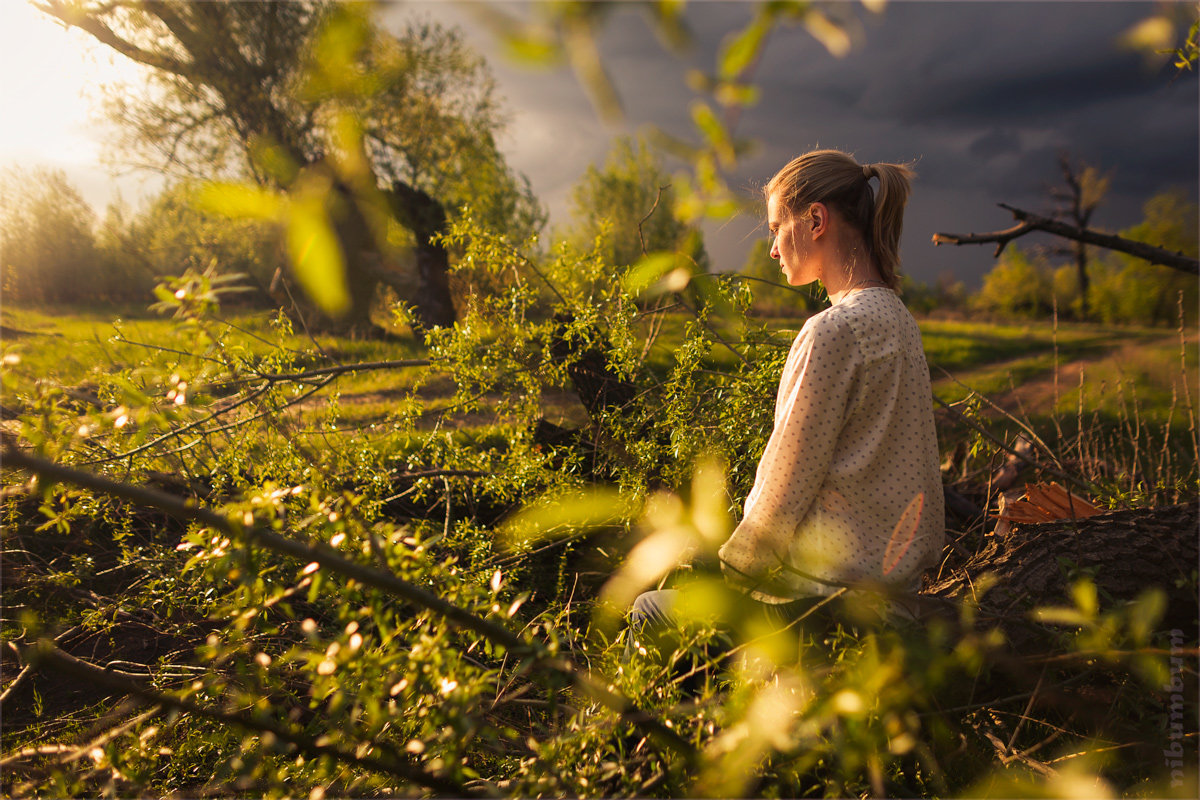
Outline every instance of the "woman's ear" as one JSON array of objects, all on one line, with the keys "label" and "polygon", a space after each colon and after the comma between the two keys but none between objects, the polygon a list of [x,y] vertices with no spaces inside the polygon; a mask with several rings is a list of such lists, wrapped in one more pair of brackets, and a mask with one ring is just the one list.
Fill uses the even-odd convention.
[{"label": "woman's ear", "polygon": [[823,203],[817,202],[810,206],[808,219],[811,227],[811,234],[814,239],[822,235],[828,230],[829,224],[829,210]]}]

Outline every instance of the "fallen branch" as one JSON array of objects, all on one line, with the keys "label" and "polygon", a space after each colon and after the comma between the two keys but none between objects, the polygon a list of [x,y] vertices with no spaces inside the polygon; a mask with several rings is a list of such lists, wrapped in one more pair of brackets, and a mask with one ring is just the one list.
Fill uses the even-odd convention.
[{"label": "fallen branch", "polygon": [[368,755],[359,756],[328,744],[324,744],[266,717],[235,713],[208,707],[146,687],[139,682],[126,679],[67,654],[45,639],[27,650],[31,662],[38,666],[49,665],[62,672],[114,692],[133,696],[150,703],[190,713],[259,733],[268,733],[311,757],[328,756],[338,761],[361,767],[367,767],[428,788],[445,796],[458,797],[475,795],[459,784],[394,759]]},{"label": "fallen branch", "polygon": [[696,758],[695,750],[672,729],[636,706],[633,702],[570,661],[550,653],[542,642],[525,640],[503,626],[479,616],[392,574],[348,560],[330,546],[320,543],[304,543],[279,534],[263,526],[248,526],[191,501],[152,489],[111,480],[102,476],[68,467],[12,449],[5,449],[0,460],[7,466],[27,469],[45,480],[68,483],[128,500],[136,504],[160,509],[181,520],[194,520],[235,537],[243,537],[267,549],[307,562],[316,562],[319,567],[404,599],[443,617],[454,625],[469,630],[517,655],[530,657],[541,667],[571,680],[589,698],[619,714],[621,718],[689,760]]},{"label": "fallen branch", "polygon": [[1180,253],[1122,237],[1075,226],[1019,209],[1000,202],[1000,207],[1010,211],[1019,224],[1005,230],[979,234],[965,234],[935,233],[931,239],[935,245],[947,243],[955,245],[997,243],[994,255],[998,257],[1009,242],[1034,231],[1038,231],[1128,254],[1154,264],[1165,266],[1193,275],[1200,275],[1200,260],[1188,257]]}]

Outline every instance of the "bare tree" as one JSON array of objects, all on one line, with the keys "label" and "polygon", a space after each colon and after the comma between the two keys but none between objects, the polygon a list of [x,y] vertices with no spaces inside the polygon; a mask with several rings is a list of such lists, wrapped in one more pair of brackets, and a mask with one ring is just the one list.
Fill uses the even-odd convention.
[{"label": "bare tree", "polygon": [[[1067,222],[1078,229],[1086,230],[1095,211],[1102,201],[1110,186],[1111,174],[1101,174],[1097,168],[1080,162],[1074,164],[1066,151],[1059,153],[1058,162],[1063,178],[1064,185],[1050,188],[1050,194],[1058,204],[1052,216]],[[1089,303],[1088,246],[1084,241],[1077,239],[1069,246],[1057,248],[1055,253],[1073,255],[1077,270],[1081,317],[1085,319],[1089,316]]]}]

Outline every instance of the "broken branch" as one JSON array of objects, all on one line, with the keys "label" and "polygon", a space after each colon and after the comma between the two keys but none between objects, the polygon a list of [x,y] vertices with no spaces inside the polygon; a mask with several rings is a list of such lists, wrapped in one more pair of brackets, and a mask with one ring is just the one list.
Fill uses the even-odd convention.
[{"label": "broken branch", "polygon": [[1193,275],[1200,275],[1200,260],[1169,250],[1115,235],[1078,227],[1000,203],[1001,207],[1012,213],[1018,224],[1005,230],[978,234],[967,234],[935,233],[931,239],[935,245],[947,243],[955,245],[997,243],[995,256],[999,256],[1009,242],[1034,231],[1038,231],[1128,254],[1154,264],[1165,266]]}]

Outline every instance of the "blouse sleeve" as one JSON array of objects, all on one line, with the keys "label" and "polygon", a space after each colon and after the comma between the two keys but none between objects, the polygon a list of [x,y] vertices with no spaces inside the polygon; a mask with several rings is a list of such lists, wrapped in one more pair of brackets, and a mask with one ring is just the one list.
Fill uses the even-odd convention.
[{"label": "blouse sleeve", "polygon": [[773,430],[758,466],[754,487],[748,498],[743,519],[719,551],[723,569],[732,583],[755,589],[771,570],[784,563],[796,528],[808,512],[828,473],[861,363],[857,342],[849,326],[831,315],[811,320],[816,324],[800,333],[799,351],[782,377]]}]

